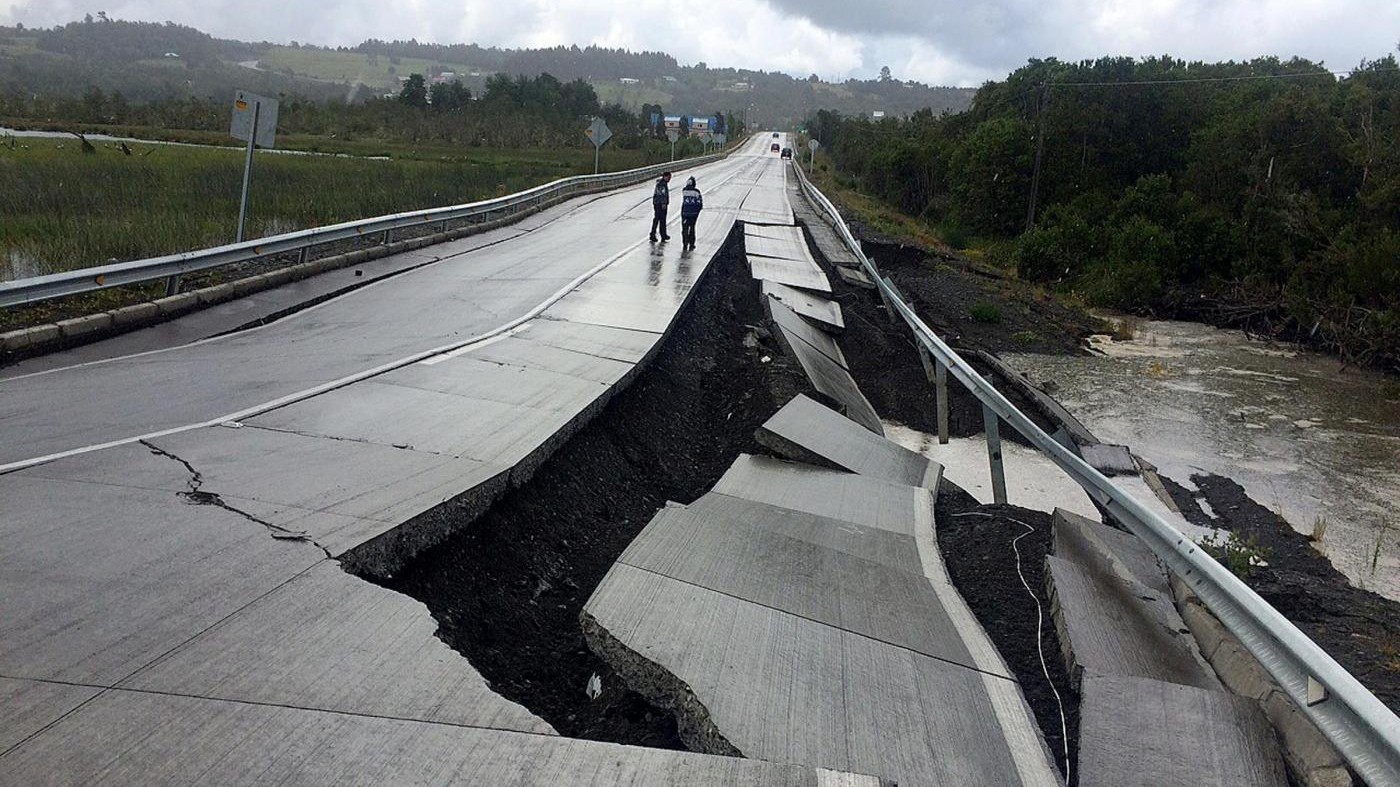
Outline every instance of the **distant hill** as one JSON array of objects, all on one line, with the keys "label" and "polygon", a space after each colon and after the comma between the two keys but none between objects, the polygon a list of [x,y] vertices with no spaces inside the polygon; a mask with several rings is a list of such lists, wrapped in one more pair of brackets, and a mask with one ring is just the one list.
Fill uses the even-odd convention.
[{"label": "distant hill", "polygon": [[492,73],[534,76],[547,72],[565,81],[581,78],[591,82],[602,101],[637,109],[653,104],[678,114],[725,111],[739,115],[750,108],[750,119],[762,125],[788,125],[820,108],[852,115],[905,115],[926,107],[936,114],[966,110],[975,91],[891,80],[852,80],[832,84],[812,76],[803,80],[781,73],[696,65],[683,67],[669,54],[580,46],[514,50],[464,44],[444,45],[405,41],[367,41],[355,47],[333,48],[224,40],[182,25],[111,20],[101,16],[49,29],[0,28],[0,93],[79,95],[94,87],[136,103],[188,97],[223,98],[239,87],[266,94],[298,96],[314,100],[349,100],[397,91],[400,79],[413,72],[432,77],[449,72],[478,94]]}]

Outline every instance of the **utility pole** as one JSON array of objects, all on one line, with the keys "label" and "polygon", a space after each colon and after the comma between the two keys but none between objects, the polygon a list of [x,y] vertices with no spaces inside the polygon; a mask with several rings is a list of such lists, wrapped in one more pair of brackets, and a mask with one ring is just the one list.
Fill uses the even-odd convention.
[{"label": "utility pole", "polygon": [[1045,131],[1044,126],[1044,113],[1048,92],[1048,85],[1042,81],[1038,94],[1037,115],[1036,148],[1031,189],[1029,200],[1025,230],[1028,232],[1034,228],[1037,207],[1038,193],[1041,175]]}]

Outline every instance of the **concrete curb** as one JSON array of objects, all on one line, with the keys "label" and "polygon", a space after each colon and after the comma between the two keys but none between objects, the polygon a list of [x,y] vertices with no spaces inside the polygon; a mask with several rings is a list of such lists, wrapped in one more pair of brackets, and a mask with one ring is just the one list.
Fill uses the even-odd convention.
[{"label": "concrete curb", "polygon": [[[576,191],[494,220],[470,224],[451,230],[370,247],[299,263],[216,285],[126,306],[113,310],[19,329],[0,334],[0,366],[50,352],[64,350],[163,322],[195,310],[249,295],[322,273],[347,267],[370,260],[416,250],[505,227],[560,203],[609,190],[603,187]],[[676,162],[676,172],[690,168],[684,161]]]},{"label": "concrete curb", "polygon": [[1344,760],[1311,721],[1293,702],[1262,666],[1180,578],[1172,573],[1170,581],[1178,610],[1197,642],[1201,652],[1214,669],[1221,681],[1231,692],[1258,702],[1277,733],[1286,764],[1296,782],[1309,787],[1351,787],[1353,781]]}]

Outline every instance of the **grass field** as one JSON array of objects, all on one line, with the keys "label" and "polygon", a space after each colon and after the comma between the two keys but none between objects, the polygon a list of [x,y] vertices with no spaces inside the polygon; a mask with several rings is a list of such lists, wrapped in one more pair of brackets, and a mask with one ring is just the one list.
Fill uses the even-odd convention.
[{"label": "grass field", "polygon": [[341,52],[316,49],[275,46],[263,52],[258,58],[260,63],[275,71],[289,70],[296,75],[326,81],[363,84],[387,90],[397,89],[397,79],[413,73],[427,74],[432,65],[460,73],[463,82],[470,87],[476,81],[467,76],[474,69],[466,64],[449,63],[408,57],[398,58],[398,64],[393,64],[387,56],[372,56],[357,52]]},{"label": "grass field", "polygon": [[[94,154],[82,154],[73,140],[31,138],[0,147],[0,281],[218,245],[234,240],[243,163],[240,150],[134,144],[132,157],[104,147]],[[395,212],[464,203],[521,190],[561,177],[593,171],[591,150],[488,151],[466,154],[459,148],[451,160],[402,158],[383,160],[260,153],[255,158],[249,213],[251,238]],[[604,169],[619,170],[643,165],[641,151],[604,150]]]}]

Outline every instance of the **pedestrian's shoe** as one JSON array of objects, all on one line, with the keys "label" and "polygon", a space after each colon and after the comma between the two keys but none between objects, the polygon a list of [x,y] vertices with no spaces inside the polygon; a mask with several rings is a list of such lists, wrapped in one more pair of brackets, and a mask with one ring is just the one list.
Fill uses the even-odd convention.
[{"label": "pedestrian's shoe", "polygon": [[654,235],[650,235],[649,238],[650,242],[654,243],[657,242],[657,237]]},{"label": "pedestrian's shoe", "polygon": [[660,237],[662,242],[663,242],[671,240],[669,235],[664,235]]}]

